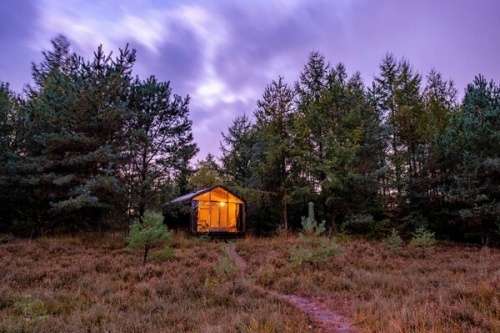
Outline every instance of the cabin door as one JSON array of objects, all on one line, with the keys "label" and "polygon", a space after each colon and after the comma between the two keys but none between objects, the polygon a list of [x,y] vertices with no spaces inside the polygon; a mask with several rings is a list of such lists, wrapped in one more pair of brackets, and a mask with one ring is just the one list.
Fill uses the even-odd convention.
[{"label": "cabin door", "polygon": [[228,225],[228,207],[227,203],[223,202],[211,202],[211,221],[210,225],[211,231],[227,231]]},{"label": "cabin door", "polygon": [[219,208],[219,227],[222,229],[226,229],[227,231],[228,225],[228,204],[224,202],[220,202],[219,204],[218,202]]},{"label": "cabin door", "polygon": [[219,208],[217,203],[215,202],[210,202],[210,229],[212,230],[216,229],[215,230],[219,228]]}]

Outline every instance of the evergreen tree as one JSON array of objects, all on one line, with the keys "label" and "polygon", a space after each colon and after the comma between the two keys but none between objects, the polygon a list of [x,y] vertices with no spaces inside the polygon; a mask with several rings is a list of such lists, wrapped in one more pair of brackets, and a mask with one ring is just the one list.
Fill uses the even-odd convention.
[{"label": "evergreen tree", "polygon": [[0,208],[0,232],[12,231],[13,223],[20,210],[22,210],[22,204],[26,199],[17,184],[19,175],[20,152],[20,147],[23,137],[20,109],[21,100],[14,92],[10,90],[8,83],[0,82],[0,200],[2,204]]},{"label": "evergreen tree", "polygon": [[189,97],[183,98],[172,94],[169,82],[159,82],[153,76],[143,82],[137,78],[131,85],[129,95],[129,104],[130,114],[126,126],[127,147],[125,153],[127,161],[123,169],[124,176],[129,197],[129,207],[141,217],[147,209],[159,209],[164,200],[161,195],[164,188],[188,172],[190,159],[196,154],[198,150],[193,140],[191,128],[192,124],[188,117],[189,113]]},{"label": "evergreen tree", "polygon": [[30,136],[26,142],[25,162],[27,174],[22,182],[33,190],[32,196],[38,203],[38,208],[31,218],[40,227],[43,222],[66,227],[80,228],[86,226],[98,227],[112,216],[118,222],[122,216],[118,212],[124,211],[124,191],[118,179],[118,167],[122,161],[120,153],[124,146],[124,122],[127,112],[126,93],[129,85],[132,66],[135,60],[135,51],[131,51],[126,48],[114,59],[99,47],[95,53],[92,61],[87,62],[73,53],[66,62],[71,64],[69,69],[57,65],[58,60],[67,58],[51,55],[61,53],[66,56],[65,47],[58,48],[56,44],[62,40],[53,40],[55,51],[44,53],[45,58],[41,65],[35,68],[43,69],[47,75],[41,75],[42,70],[34,70],[34,78],[38,85],[38,90],[31,97],[25,108],[25,112],[29,119]]},{"label": "evergreen tree", "polygon": [[452,80],[445,81],[440,73],[433,69],[427,76],[427,82],[423,93],[424,113],[420,122],[421,143],[419,149],[419,159],[422,167],[418,175],[414,178],[412,196],[411,200],[413,204],[413,208],[416,213],[427,217],[429,221],[436,221],[436,229],[439,223],[436,220],[438,217],[437,213],[442,207],[443,200],[442,189],[446,173],[444,161],[440,156],[439,150],[437,146],[437,138],[445,134],[451,117],[458,107],[457,96],[457,91]]},{"label": "evergreen tree", "polygon": [[379,180],[385,171],[385,146],[384,129],[381,121],[381,116],[373,105],[365,88],[359,73],[355,73],[345,85],[347,106],[350,110],[351,115],[346,120],[346,126],[343,130],[343,139],[352,145],[351,140],[356,140],[356,146],[351,146],[351,152],[355,154],[350,156],[349,163],[342,171],[348,175],[352,173],[350,177],[345,177],[346,180],[353,179],[344,185],[347,190],[343,200],[347,212],[343,215],[371,215],[381,219],[382,205]]},{"label": "evergreen tree", "polygon": [[223,183],[223,179],[221,175],[221,169],[217,162],[216,158],[211,154],[209,153],[204,160],[198,161],[197,162],[194,168],[194,171],[192,175],[189,179],[188,183],[191,188],[195,190],[199,190],[213,186],[220,185]]},{"label": "evergreen tree", "polygon": [[433,68],[427,76],[427,82],[423,94],[423,98],[425,110],[424,122],[426,126],[422,131],[426,142],[432,142],[437,134],[443,134],[448,124],[451,114],[458,106],[457,99],[457,95],[458,93],[452,80],[444,81],[441,74]]},{"label": "evergreen tree", "polygon": [[[362,201],[373,202],[377,194],[377,188],[374,174],[380,167],[379,162],[373,160],[378,156],[371,156],[369,161],[362,162],[361,158],[368,157],[369,152],[365,147],[362,151],[362,145],[374,145],[374,139],[370,137],[378,128],[378,119],[371,111],[359,72],[349,78],[343,63],[332,68],[326,64],[323,57],[313,52],[296,86],[298,111],[293,120],[293,151],[294,161],[292,171],[296,199],[303,198],[304,204],[309,201],[316,201],[320,217],[330,223],[340,222],[348,216],[352,216],[365,209]],[[366,198],[362,198],[356,191],[358,186],[366,189]]]},{"label": "evergreen tree", "polygon": [[254,149],[255,133],[253,125],[245,113],[235,119],[229,128],[227,133],[222,133],[222,142],[220,143],[221,159],[221,170],[224,180],[228,185],[240,187],[251,187],[253,179],[252,174],[253,150]]},{"label": "evergreen tree", "polygon": [[285,83],[282,77],[279,77],[277,81],[272,81],[272,83],[266,87],[262,97],[257,103],[258,108],[253,112],[257,122],[256,129],[259,139],[261,151],[259,161],[256,165],[255,169],[261,185],[261,190],[273,194],[273,207],[282,207],[282,210],[274,209],[275,214],[268,216],[273,220],[276,215],[276,218],[285,229],[288,229],[288,207],[291,200],[292,192],[291,180],[289,179],[292,160],[292,153],[291,146],[292,142],[291,133],[291,124],[292,118],[295,112],[294,101],[294,90]]},{"label": "evergreen tree", "polygon": [[[295,85],[297,109],[297,113],[293,121],[293,155],[296,161],[296,165],[293,170],[295,181],[295,194],[303,200],[304,204],[309,201],[315,201],[322,192],[322,182],[326,179],[326,175],[321,166],[325,156],[325,145],[323,138],[327,131],[326,120],[329,106],[325,101],[325,92],[328,88],[328,77],[330,70],[330,66],[325,60],[324,56],[315,50],[310,55],[307,63],[301,73]],[[320,214],[325,214],[325,207],[323,203],[318,204]]]},{"label": "evergreen tree", "polygon": [[27,93],[33,98],[39,94],[46,86],[51,78],[55,76],[68,75],[76,70],[80,65],[82,59],[75,54],[71,52],[70,43],[68,38],[61,34],[51,40],[52,50],[42,51],[43,61],[39,64],[32,63],[32,76],[35,86],[27,86]]},{"label": "evergreen tree", "polygon": [[361,111],[365,103],[364,99],[363,86],[360,76],[356,74],[349,79],[343,64],[338,64],[329,74],[329,85],[325,95],[326,106],[328,111],[325,115],[323,121],[326,129],[323,135],[324,157],[320,166],[326,177],[321,184],[330,216],[335,219],[343,219],[346,215],[353,214],[352,190],[353,192],[358,172],[355,163],[363,134]]},{"label": "evergreen tree", "polygon": [[[439,139],[439,147],[444,166],[446,177],[442,187],[444,191],[446,204],[444,212],[452,212],[451,218],[455,215],[455,221],[461,221],[464,228],[463,232],[472,236],[476,234],[481,236],[481,241],[486,245],[496,229],[495,220],[500,213],[500,149],[498,144],[500,136],[500,87],[492,81],[488,83],[483,76],[477,76],[473,83],[468,85],[461,110],[453,114],[449,123],[447,130]],[[458,215],[453,214],[458,211]]]},{"label": "evergreen tree", "polygon": [[164,224],[161,214],[147,211],[142,222],[136,221],[131,228],[130,234],[127,238],[127,250],[132,251],[143,250],[143,265],[146,265],[149,252],[156,247],[164,246],[162,252],[170,258],[173,258],[174,250],[170,247],[171,235]]},{"label": "evergreen tree", "polygon": [[382,60],[380,67],[380,75],[376,77],[370,93],[378,112],[381,116],[384,124],[387,143],[385,154],[386,164],[389,171],[383,179],[383,193],[387,201],[387,213],[399,219],[407,214],[407,200],[413,196],[409,193],[413,190],[414,179],[422,167],[419,158],[419,147],[421,143],[421,126],[424,112],[422,98],[420,90],[421,76],[413,71],[412,67],[408,61],[404,59],[397,61],[392,54],[388,54]]}]

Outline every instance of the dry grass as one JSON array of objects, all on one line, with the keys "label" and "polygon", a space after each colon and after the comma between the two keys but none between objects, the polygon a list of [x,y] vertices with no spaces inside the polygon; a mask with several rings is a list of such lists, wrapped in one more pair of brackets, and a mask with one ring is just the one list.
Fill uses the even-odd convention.
[{"label": "dry grass", "polygon": [[500,332],[500,250],[445,244],[439,245],[423,259],[417,251],[408,248],[400,255],[391,254],[383,243],[360,240],[347,240],[340,243],[345,252],[319,265],[297,265],[290,261],[290,249],[300,241],[295,237],[262,239],[248,237],[235,242],[236,250],[248,261],[246,280],[225,257],[226,243],[194,239],[179,234],[174,236],[175,257],[170,261],[162,262],[157,260],[142,266],[140,254],[126,252],[123,235],[41,238],[31,242],[19,240],[0,246],[0,332],[104,332],[312,332],[310,319],[288,304],[250,287],[249,281],[284,294],[296,294],[310,296],[343,311],[352,318],[362,332]]},{"label": "dry grass", "polygon": [[350,313],[360,330],[368,332],[500,332],[500,251],[496,249],[486,249],[448,244],[442,244],[437,246],[422,259],[418,249],[406,248],[400,256],[389,253],[385,244],[378,242],[368,242],[364,240],[347,240],[339,245],[345,249],[343,253],[329,260],[319,267],[308,265],[298,267],[292,264],[289,259],[290,247],[300,240],[292,238],[248,239],[237,243],[238,252],[248,261],[251,273],[257,284],[288,294],[297,294],[335,298],[341,296],[347,299]]},{"label": "dry grass", "polygon": [[297,332],[306,331],[310,323],[308,318],[290,305],[254,291],[239,275],[230,281],[219,272],[225,244],[191,239],[181,235],[176,235],[172,244],[176,249],[175,257],[169,262],[152,262],[143,267],[140,255],[124,251],[124,235],[91,236],[81,237],[42,238],[31,242],[19,240],[0,246],[0,332],[240,332]]}]

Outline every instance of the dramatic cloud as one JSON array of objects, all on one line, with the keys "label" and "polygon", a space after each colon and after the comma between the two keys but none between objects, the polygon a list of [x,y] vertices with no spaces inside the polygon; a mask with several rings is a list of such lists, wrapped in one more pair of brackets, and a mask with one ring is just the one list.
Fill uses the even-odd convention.
[{"label": "dramatic cloud", "polygon": [[366,83],[370,85],[383,55],[390,51],[398,58],[405,57],[412,63],[415,69],[425,75],[434,67],[446,77],[454,79],[461,92],[476,74],[482,73],[489,79],[500,81],[500,67],[498,63],[500,28],[498,17],[500,2],[493,0],[475,1],[435,0],[407,1],[385,0],[340,0],[286,1],[180,0],[176,1],[142,0],[107,1],[91,0],[47,0],[31,1],[7,0],[0,3],[0,34],[4,46],[0,51],[0,80],[11,82],[12,87],[20,91],[23,84],[30,80],[29,70],[31,61],[39,62],[42,51],[48,48],[50,39],[59,33],[65,34],[70,40],[76,52],[89,58],[100,43],[110,52],[128,44],[136,49],[138,58],[134,72],[142,78],[154,75],[160,80],[171,82],[174,93],[191,97],[191,113],[195,138],[201,149],[198,159],[204,158],[208,152],[218,154],[220,132],[225,132],[236,116],[246,113],[251,115],[266,85],[281,74],[289,84],[297,78],[312,50],[320,51],[333,64],[343,62],[351,74],[359,70]]},{"label": "dramatic cloud", "polygon": [[34,30],[36,30],[36,10],[33,1],[25,0],[20,0],[16,1],[0,1],[0,39],[2,43],[0,50],[0,80],[10,83],[13,90],[20,91],[25,83],[30,79],[31,68],[31,63],[34,59],[35,55],[30,48],[30,44]]}]

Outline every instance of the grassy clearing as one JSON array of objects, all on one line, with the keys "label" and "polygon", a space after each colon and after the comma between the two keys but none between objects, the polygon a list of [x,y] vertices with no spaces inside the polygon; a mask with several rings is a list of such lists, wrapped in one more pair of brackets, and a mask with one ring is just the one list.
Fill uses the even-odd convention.
[{"label": "grassy clearing", "polygon": [[353,319],[362,332],[500,332],[500,250],[441,244],[422,257],[420,249],[406,247],[398,254],[390,252],[385,243],[360,240],[344,240],[337,243],[344,252],[319,263],[307,263],[299,265],[289,257],[300,241],[297,237],[260,239],[250,237],[235,242],[236,251],[247,261],[247,281],[227,255],[227,243],[190,239],[178,233],[171,239],[176,254],[166,262],[161,254],[151,253],[151,261],[143,267],[141,255],[125,251],[124,235],[42,238],[32,241],[17,240],[0,246],[0,332],[53,332],[57,331],[86,332],[142,332],[147,331],[170,332],[315,332],[308,317],[288,304],[252,288],[251,283],[285,294],[295,294],[309,296],[342,311]]},{"label": "grassy clearing", "polygon": [[19,240],[8,244],[0,245],[0,332],[168,332],[298,332],[297,328],[309,326],[309,321],[304,314],[282,301],[268,298],[252,289],[238,276],[229,277],[222,273],[225,244],[221,243],[187,239],[181,235],[174,237],[172,245],[176,248],[174,259],[161,263],[161,256],[156,256],[152,253],[151,262],[142,266],[142,256],[126,252],[122,235],[108,236],[103,239],[98,236],[73,238],[42,238],[31,242]]},{"label": "grassy clearing", "polygon": [[419,248],[405,247],[400,254],[391,253],[385,243],[360,240],[345,240],[339,244],[345,251],[320,265],[303,265],[299,267],[290,262],[290,249],[301,240],[293,238],[247,239],[237,243],[238,252],[247,260],[254,280],[260,285],[287,294],[299,294],[317,297],[345,297],[352,317],[360,329],[367,332],[500,332],[500,250],[444,244],[436,246],[423,257]]}]

